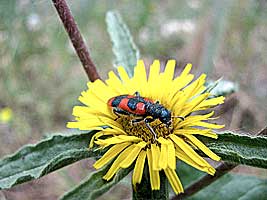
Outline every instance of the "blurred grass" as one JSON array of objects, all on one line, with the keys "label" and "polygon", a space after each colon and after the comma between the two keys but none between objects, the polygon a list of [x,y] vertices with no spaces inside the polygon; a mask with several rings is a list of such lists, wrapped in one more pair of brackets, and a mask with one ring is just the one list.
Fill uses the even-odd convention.
[{"label": "blurred grass", "polygon": [[[220,31],[220,40],[216,44],[216,51],[204,54],[205,38],[215,36],[211,27],[218,22],[208,20],[213,16],[219,19],[219,12],[214,11],[213,1],[209,0],[200,1],[196,0],[140,1],[74,0],[69,0],[68,2],[85,40],[90,48],[90,52],[102,77],[106,78],[107,72],[112,69],[113,57],[110,39],[106,30],[105,15],[108,10],[117,9],[127,24],[141,52],[142,57],[148,65],[155,57],[165,61],[170,58],[176,59],[180,68],[187,62],[192,62],[195,66],[195,71],[202,71],[207,67],[211,67],[209,78],[217,79],[222,76],[226,79],[239,82],[241,91],[238,95],[240,102],[238,107],[233,112],[233,119],[238,118],[240,109],[249,110],[256,123],[249,127],[246,122],[235,122],[231,121],[227,128],[251,130],[255,131],[265,126],[267,119],[267,88],[267,12],[266,14],[267,4],[264,0],[243,0],[234,1],[227,9],[227,20],[218,27]],[[86,89],[87,78],[63,28],[51,2],[44,0],[11,0],[7,1],[1,0],[0,6],[0,108],[9,107],[13,112],[13,118],[9,123],[0,123],[0,138],[2,142],[0,149],[1,156],[12,152],[24,144],[37,141],[47,132],[60,131],[65,129],[66,122],[72,119],[71,113],[73,105],[78,104],[77,98],[82,90]],[[71,176],[77,182],[88,173],[88,164],[76,164],[74,168],[82,171],[78,175],[69,171],[56,175],[62,187],[49,191],[52,199],[74,184],[70,180]],[[200,66],[202,59],[213,66]],[[31,199],[25,191],[25,199]],[[19,186],[14,189],[21,190]],[[19,195],[14,199],[23,197]]]}]

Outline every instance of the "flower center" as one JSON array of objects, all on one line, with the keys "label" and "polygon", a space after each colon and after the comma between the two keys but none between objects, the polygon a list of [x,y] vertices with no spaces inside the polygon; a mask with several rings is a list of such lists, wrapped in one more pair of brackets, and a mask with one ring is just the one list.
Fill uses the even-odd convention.
[{"label": "flower center", "polygon": [[[122,126],[124,130],[128,135],[135,136],[140,138],[144,141],[146,142],[155,143],[155,139],[162,137],[166,138],[172,131],[172,126],[168,127],[160,121],[157,119],[152,122],[149,123],[149,125],[153,130],[155,132],[154,133],[151,130],[149,130],[143,119],[139,122],[132,122],[133,119],[136,119],[136,117],[130,116],[122,116],[116,120],[122,125]],[[155,138],[154,134],[156,134],[156,138]]]}]

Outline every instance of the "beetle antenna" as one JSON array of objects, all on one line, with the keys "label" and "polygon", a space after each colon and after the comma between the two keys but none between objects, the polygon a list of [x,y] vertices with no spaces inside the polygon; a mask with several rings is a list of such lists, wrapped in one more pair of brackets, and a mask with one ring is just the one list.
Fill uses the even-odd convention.
[{"label": "beetle antenna", "polygon": [[183,122],[185,119],[185,118],[181,116],[173,116],[170,118],[178,118],[182,120]]}]

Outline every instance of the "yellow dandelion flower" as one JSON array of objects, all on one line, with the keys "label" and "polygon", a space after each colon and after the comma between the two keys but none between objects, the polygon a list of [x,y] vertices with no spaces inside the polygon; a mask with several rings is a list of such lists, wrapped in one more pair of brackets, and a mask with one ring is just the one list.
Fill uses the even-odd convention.
[{"label": "yellow dandelion flower", "polygon": [[203,144],[195,135],[200,135],[210,137],[216,139],[217,135],[211,130],[224,127],[225,126],[209,123],[206,120],[212,120],[213,112],[206,114],[195,114],[196,111],[201,111],[223,103],[224,97],[209,98],[211,94],[204,91],[206,86],[204,86],[206,75],[203,74],[192,82],[194,77],[190,72],[192,65],[188,64],[183,71],[178,77],[174,78],[175,60],[169,60],[167,64],[164,72],[160,72],[160,62],[156,59],[151,66],[148,79],[143,60],[139,60],[134,70],[134,76],[130,78],[123,67],[118,68],[119,77],[112,71],[108,73],[109,78],[105,82],[98,80],[92,83],[88,83],[88,90],[81,93],[79,100],[86,106],[75,106],[73,110],[73,114],[76,118],[76,122],[69,122],[66,127],[73,128],[77,128],[81,130],[99,130],[91,139],[90,148],[96,143],[101,148],[110,148],[100,159],[95,162],[94,166],[97,170],[113,160],[114,160],[110,168],[103,178],[108,181],[122,168],[127,168],[134,163],[134,169],[132,177],[132,183],[134,187],[141,182],[146,159],[147,160],[150,178],[150,182],[152,190],[160,190],[160,179],[159,172],[163,169],[173,189],[176,194],[183,192],[183,188],[176,171],[176,160],[179,159],[196,168],[209,174],[213,175],[216,171],[206,160],[196,153],[198,149],[215,161],[219,161],[221,159]]},{"label": "yellow dandelion flower", "polygon": [[6,107],[0,110],[0,122],[5,123],[7,123],[11,121],[12,119],[13,112],[12,111],[9,107]]}]

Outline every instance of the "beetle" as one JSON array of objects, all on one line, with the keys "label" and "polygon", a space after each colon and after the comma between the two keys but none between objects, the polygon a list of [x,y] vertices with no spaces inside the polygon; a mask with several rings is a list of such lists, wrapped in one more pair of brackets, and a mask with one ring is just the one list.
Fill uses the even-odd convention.
[{"label": "beetle", "polygon": [[[138,117],[136,118],[131,121],[132,123],[136,123],[142,121],[146,124],[147,127],[154,136],[154,142],[156,139],[156,134],[152,127],[148,124],[150,123],[157,119],[167,126],[168,127],[170,126],[172,122],[171,118],[175,118],[171,116],[171,111],[166,108],[161,104],[157,101],[154,102],[154,101],[148,98],[142,97],[140,96],[139,92],[135,92],[135,94],[133,95],[128,95],[128,94],[116,96],[109,99],[107,103],[113,110],[114,114],[119,115],[117,116],[124,115],[130,115]],[[183,120],[185,119],[182,117],[175,117]]]}]

